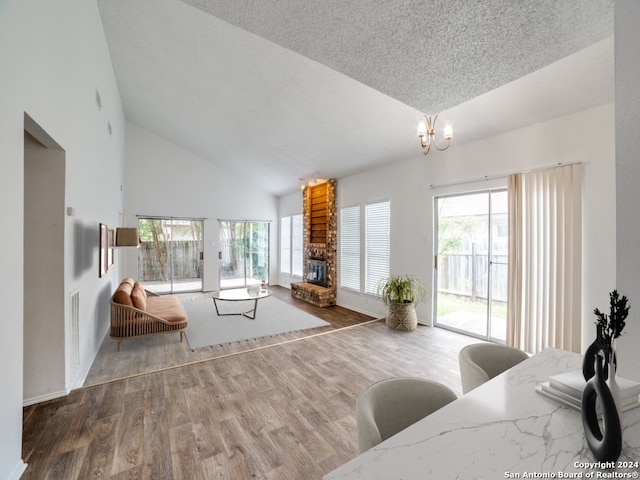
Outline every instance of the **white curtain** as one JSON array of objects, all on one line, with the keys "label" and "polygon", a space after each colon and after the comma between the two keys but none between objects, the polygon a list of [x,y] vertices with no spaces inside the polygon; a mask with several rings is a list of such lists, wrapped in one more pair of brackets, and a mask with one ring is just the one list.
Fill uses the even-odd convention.
[{"label": "white curtain", "polygon": [[581,306],[582,165],[575,164],[521,174],[511,175],[508,180],[509,200],[509,283],[507,317],[507,344],[534,354],[548,346],[580,353]]}]

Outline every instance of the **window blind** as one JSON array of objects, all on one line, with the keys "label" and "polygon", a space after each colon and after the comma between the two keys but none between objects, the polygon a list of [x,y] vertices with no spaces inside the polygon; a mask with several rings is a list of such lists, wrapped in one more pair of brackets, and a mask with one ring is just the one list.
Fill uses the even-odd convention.
[{"label": "window blind", "polygon": [[291,272],[291,217],[287,217],[280,218],[280,272],[288,274]]},{"label": "window blind", "polygon": [[303,216],[300,214],[291,217],[291,225],[292,233],[291,237],[292,241],[291,250],[292,275],[302,277],[303,273]]},{"label": "window blind", "polygon": [[360,219],[360,205],[356,206],[343,208],[340,211],[340,286],[346,288],[360,290]]},{"label": "window blind", "polygon": [[378,283],[384,278],[389,277],[390,265],[389,259],[390,255],[390,202],[387,201],[378,203],[365,205],[365,292],[375,294]]}]

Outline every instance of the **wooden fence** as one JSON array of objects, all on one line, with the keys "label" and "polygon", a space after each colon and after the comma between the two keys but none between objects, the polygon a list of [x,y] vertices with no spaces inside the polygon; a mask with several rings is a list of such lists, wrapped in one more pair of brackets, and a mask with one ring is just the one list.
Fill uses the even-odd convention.
[{"label": "wooden fence", "polygon": [[[438,259],[438,291],[470,297],[473,302],[477,298],[487,299],[488,283],[487,269],[489,256],[480,254],[472,253],[470,254],[456,254],[440,255]],[[506,255],[493,255],[492,282],[493,286],[492,299],[498,301],[507,301],[507,280],[508,268]]]},{"label": "wooden fence", "polygon": [[157,253],[153,242],[141,242],[138,251],[138,263],[139,277],[141,281],[169,281],[173,271],[173,279],[178,279],[201,278],[200,242],[196,241],[178,240],[179,241],[164,242],[160,244],[160,252]]}]

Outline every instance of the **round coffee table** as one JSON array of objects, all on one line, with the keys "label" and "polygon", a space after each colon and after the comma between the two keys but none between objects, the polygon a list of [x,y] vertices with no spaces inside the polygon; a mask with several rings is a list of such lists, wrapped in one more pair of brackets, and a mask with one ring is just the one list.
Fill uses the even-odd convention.
[{"label": "round coffee table", "polygon": [[[271,296],[272,292],[268,288],[264,288],[259,286],[254,287],[238,288],[235,289],[221,290],[214,292],[212,296],[217,315],[222,316],[240,315],[251,319],[255,319],[257,308],[258,300]],[[218,309],[217,301],[250,301],[254,300],[253,308],[244,312],[226,313],[220,313]]]}]

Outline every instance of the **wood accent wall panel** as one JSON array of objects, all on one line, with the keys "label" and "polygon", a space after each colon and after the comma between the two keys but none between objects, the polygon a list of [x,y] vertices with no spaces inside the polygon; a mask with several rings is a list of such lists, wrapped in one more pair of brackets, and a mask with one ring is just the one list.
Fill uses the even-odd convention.
[{"label": "wood accent wall panel", "polygon": [[310,187],[310,243],[317,244],[326,244],[327,240],[327,216],[328,218],[327,200],[328,194],[327,189],[328,183],[324,183],[322,184]]}]

